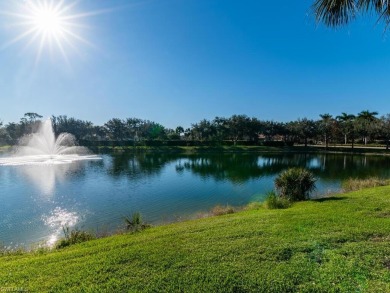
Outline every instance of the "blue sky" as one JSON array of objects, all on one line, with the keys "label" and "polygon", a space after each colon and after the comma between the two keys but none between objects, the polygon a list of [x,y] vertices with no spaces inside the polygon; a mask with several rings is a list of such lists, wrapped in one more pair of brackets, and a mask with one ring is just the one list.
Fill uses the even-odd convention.
[{"label": "blue sky", "polygon": [[[32,43],[26,48],[29,38],[23,39],[7,47],[1,47],[22,32],[21,28],[12,26],[13,18],[0,16],[0,119],[5,122],[16,121],[26,112],[36,112],[46,117],[63,114],[101,124],[114,117],[120,118],[135,117],[152,120],[173,128],[179,125],[186,127],[204,118],[212,119],[216,116],[228,117],[233,114],[242,114],[268,120],[287,121],[305,117],[316,118],[323,113],[337,115],[342,112],[355,113],[367,109],[385,114],[390,112],[390,85],[390,41],[381,24],[376,26],[375,17],[363,17],[346,27],[335,30],[316,24],[310,8],[312,1],[155,0],[82,0],[71,10],[73,14],[104,10],[104,13],[83,17],[77,21],[87,27],[77,28],[77,33],[94,45],[88,45],[76,40],[72,41],[73,49],[66,47],[67,62],[56,48],[51,52],[44,46],[40,59],[36,61],[38,43]],[[18,0],[2,2],[0,9],[11,11]]]}]

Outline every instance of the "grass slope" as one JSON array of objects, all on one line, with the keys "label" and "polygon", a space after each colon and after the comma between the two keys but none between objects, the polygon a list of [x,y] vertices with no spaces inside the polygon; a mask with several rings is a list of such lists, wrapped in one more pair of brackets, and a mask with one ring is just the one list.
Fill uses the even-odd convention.
[{"label": "grass slope", "polygon": [[332,199],[297,203],[287,210],[269,210],[263,209],[241,212],[236,214],[179,223],[153,228],[137,234],[118,235],[77,245],[59,251],[0,256],[0,288],[23,288],[30,291],[73,292],[179,292],[386,292],[390,292],[390,187],[379,187],[346,194]]}]

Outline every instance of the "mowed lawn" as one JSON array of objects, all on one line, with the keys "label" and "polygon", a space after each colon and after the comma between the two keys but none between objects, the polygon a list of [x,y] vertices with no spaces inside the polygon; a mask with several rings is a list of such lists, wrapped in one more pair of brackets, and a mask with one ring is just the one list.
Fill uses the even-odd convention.
[{"label": "mowed lawn", "polygon": [[331,199],[296,203],[291,208],[284,210],[268,210],[263,208],[222,216],[196,220],[152,228],[139,233],[120,235],[92,241],[51,252],[39,252],[16,255],[7,255],[0,257],[0,289],[22,289],[34,292],[246,292],[390,292],[390,187],[378,187],[346,194],[342,194]]}]

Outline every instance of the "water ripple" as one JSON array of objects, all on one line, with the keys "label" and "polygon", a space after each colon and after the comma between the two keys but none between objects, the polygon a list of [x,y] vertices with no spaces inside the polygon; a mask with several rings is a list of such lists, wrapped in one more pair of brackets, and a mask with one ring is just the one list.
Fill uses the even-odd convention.
[{"label": "water ripple", "polygon": [[74,227],[80,218],[76,212],[70,212],[60,207],[56,207],[53,211],[51,211],[49,215],[42,215],[42,219],[46,226],[50,227],[52,229],[53,233],[49,236],[47,241],[47,245],[53,246],[58,239],[62,231],[66,227]]}]

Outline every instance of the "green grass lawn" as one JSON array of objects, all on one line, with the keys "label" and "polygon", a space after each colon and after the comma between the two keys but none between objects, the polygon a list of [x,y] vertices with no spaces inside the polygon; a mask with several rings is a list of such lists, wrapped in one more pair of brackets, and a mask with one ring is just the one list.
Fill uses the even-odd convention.
[{"label": "green grass lawn", "polygon": [[75,292],[265,292],[390,292],[390,187],[386,186],[341,195],[332,199],[296,203],[291,208],[283,210],[268,210],[263,208],[222,216],[179,223],[152,228],[139,233],[120,235],[87,242],[56,251],[28,253],[17,255],[7,255],[0,257],[0,288],[23,288],[30,291]]}]

